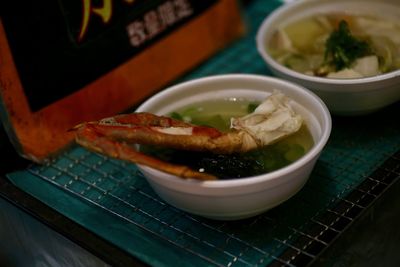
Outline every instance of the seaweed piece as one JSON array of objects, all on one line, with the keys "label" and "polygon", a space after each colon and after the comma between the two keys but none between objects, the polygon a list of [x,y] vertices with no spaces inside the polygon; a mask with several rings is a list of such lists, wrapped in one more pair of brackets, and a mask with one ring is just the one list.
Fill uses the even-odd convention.
[{"label": "seaweed piece", "polygon": [[265,172],[263,164],[251,155],[247,156],[242,154],[226,155],[219,154],[219,155],[212,154],[208,154],[199,159],[197,163],[198,168],[201,168],[205,170],[205,172],[210,173],[216,175],[221,179],[234,178],[242,178],[261,174]]}]

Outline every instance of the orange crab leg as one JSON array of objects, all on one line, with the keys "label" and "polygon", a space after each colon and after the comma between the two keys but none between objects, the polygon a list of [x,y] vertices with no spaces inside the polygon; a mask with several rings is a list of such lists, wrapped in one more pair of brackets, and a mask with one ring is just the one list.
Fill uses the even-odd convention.
[{"label": "orange crab leg", "polygon": [[192,178],[204,180],[218,179],[212,175],[195,171],[185,166],[177,165],[165,162],[146,155],[135,150],[131,144],[142,144],[147,145],[162,146],[176,149],[194,151],[208,151],[216,153],[226,153],[243,152],[254,147],[254,143],[248,144],[245,132],[241,132],[223,133],[214,128],[194,125],[162,116],[158,116],[150,113],[135,113],[131,114],[119,115],[114,117],[108,118],[95,122],[87,122],[76,126],[71,130],[75,130],[75,139],[77,143],[91,150],[116,158],[148,166],[185,178]]},{"label": "orange crab leg", "polygon": [[217,153],[227,154],[235,152],[243,152],[243,138],[236,133],[223,133],[214,128],[194,125],[162,116],[158,116],[148,113],[134,113],[132,114],[120,115],[102,120],[98,122],[92,122],[84,123],[75,127],[75,129],[91,126],[98,133],[114,140],[123,141],[127,143],[138,144],[162,146],[176,149],[192,151],[209,151]]},{"label": "orange crab leg", "polygon": [[194,125],[163,116],[159,116],[149,113],[136,113],[119,115],[94,122],[86,122],[76,126],[72,130],[76,131],[76,141],[83,146],[95,151],[108,155],[112,157],[150,166],[185,178],[216,179],[214,176],[194,171],[184,166],[179,166],[161,161],[145,155],[135,150],[130,144],[140,144],[166,147],[183,150],[196,151],[205,151],[222,154],[241,153],[256,149],[270,144],[299,130],[303,122],[303,118],[292,109],[289,98],[279,92],[274,92],[251,113],[241,117],[231,119],[231,131],[227,133],[221,132],[214,128]]},{"label": "orange crab leg", "polygon": [[202,180],[215,180],[218,178],[209,174],[195,171],[186,166],[171,164],[146,155],[137,151],[131,146],[123,142],[118,142],[111,139],[99,131],[95,125],[90,123],[82,127],[77,128],[76,139],[77,143],[90,150],[110,156],[119,159],[128,161],[134,163],[146,165],[160,170],[186,179],[190,178]]}]

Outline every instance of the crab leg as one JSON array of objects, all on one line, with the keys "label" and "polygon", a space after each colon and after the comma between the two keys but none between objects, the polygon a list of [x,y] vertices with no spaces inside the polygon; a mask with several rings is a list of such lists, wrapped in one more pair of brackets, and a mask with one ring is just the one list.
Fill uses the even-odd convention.
[{"label": "crab leg", "polygon": [[[123,141],[127,143],[162,146],[176,149],[192,151],[208,151],[216,153],[227,154],[238,152],[244,152],[256,148],[257,144],[250,138],[245,138],[246,133],[235,131],[231,133],[223,133],[214,128],[194,125],[177,120],[162,116],[158,116],[148,113],[133,113],[131,114],[126,114],[104,119],[97,122],[92,122],[84,123],[75,127],[76,129],[88,127],[94,128],[99,135],[106,136],[114,140]],[[81,134],[78,131],[77,139]]]},{"label": "crab leg", "polygon": [[303,118],[293,110],[290,104],[290,99],[281,93],[275,91],[252,113],[240,118],[232,118],[231,123],[232,130],[226,134],[214,128],[194,125],[170,118],[149,113],[136,113],[120,115],[95,122],[88,122],[78,125],[72,129],[76,131],[76,142],[87,148],[116,158],[150,166],[155,168],[184,178],[215,179],[214,176],[194,171],[184,166],[179,166],[164,162],[145,155],[135,150],[130,144],[139,144],[159,146],[191,151],[206,151],[223,154],[240,153],[245,152],[265,146],[274,142],[297,131],[302,124]]},{"label": "crab leg", "polygon": [[146,165],[183,178],[190,178],[202,180],[213,180],[217,179],[215,176],[205,173],[195,171],[186,166],[177,165],[168,163],[146,155],[137,151],[131,146],[124,142],[118,142],[111,139],[107,136],[97,130],[94,124],[89,123],[83,127],[81,126],[73,130],[77,130],[76,135],[76,141],[84,147],[95,152],[103,154],[119,159],[128,161],[134,163]]}]

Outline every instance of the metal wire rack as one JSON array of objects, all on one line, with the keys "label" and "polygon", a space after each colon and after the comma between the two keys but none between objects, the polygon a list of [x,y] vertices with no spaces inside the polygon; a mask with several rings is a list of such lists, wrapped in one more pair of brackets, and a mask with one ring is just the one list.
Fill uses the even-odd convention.
[{"label": "metal wire rack", "polygon": [[[304,266],[311,263],[370,205],[400,176],[400,129],[398,123],[390,119],[390,114],[399,114],[399,104],[372,115],[359,118],[333,118],[333,129],[329,142],[321,155],[309,180],[302,190],[289,200],[277,207],[259,216],[245,220],[229,222],[210,220],[188,214],[167,204],[157,196],[134,165],[97,155],[79,147],[72,147],[43,165],[33,165],[21,172],[8,174],[8,178],[19,187],[83,226],[148,264],[156,266],[174,266],[184,263],[196,266]],[[269,74],[254,48],[253,37],[259,22],[281,1],[267,1],[253,1],[246,12],[249,24],[248,36],[218,54],[184,79],[189,79],[213,74],[242,72]]]},{"label": "metal wire rack", "polygon": [[[400,176],[400,152],[389,157],[386,162],[369,175],[362,175],[356,182],[354,167],[348,168],[341,164],[342,168],[330,167],[331,153],[340,154],[334,146],[325,150],[310,180],[302,191],[292,199],[277,208],[255,218],[234,222],[213,221],[190,215],[163,202],[152,190],[135,166],[92,153],[81,148],[73,148],[45,165],[33,165],[27,170],[33,175],[72,195],[89,203],[95,208],[101,209],[134,227],[139,228],[148,239],[161,240],[172,246],[164,249],[166,254],[173,247],[184,251],[203,264],[219,266],[303,266],[311,262],[369,205],[392,183]],[[352,164],[359,162],[360,166],[366,164],[357,157],[351,160]],[[355,179],[346,179],[350,170]],[[329,173],[326,168],[337,171]],[[168,266],[168,259],[164,263]],[[91,227],[89,222],[86,226]]]}]

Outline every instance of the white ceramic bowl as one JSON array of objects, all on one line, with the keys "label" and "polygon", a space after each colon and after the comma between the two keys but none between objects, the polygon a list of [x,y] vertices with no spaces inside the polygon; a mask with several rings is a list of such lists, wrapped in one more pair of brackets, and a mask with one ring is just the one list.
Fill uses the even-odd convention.
[{"label": "white ceramic bowl", "polygon": [[297,161],[281,169],[262,175],[244,178],[210,181],[185,180],[149,167],[140,165],[138,166],[152,187],[160,197],[170,204],[188,212],[210,218],[224,220],[231,220],[249,217],[263,212],[279,204],[288,199],[301,189],[307,180],[321,151],[327,142],[331,129],[331,119],[330,114],[324,103],[313,93],[295,84],[269,77],[252,75],[231,75],[212,76],[183,83],[171,87],[155,95],[142,104],[136,112],[151,112],[159,115],[163,115],[192,103],[210,99],[233,97],[262,101],[276,88],[286,95],[295,100],[295,110],[303,116],[312,134],[315,144],[309,152]]},{"label": "white ceramic bowl", "polygon": [[270,40],[274,32],[277,28],[302,18],[318,13],[342,12],[352,14],[367,14],[375,16],[385,16],[385,18],[400,20],[400,2],[396,0],[389,1],[365,0],[299,0],[292,3],[284,5],[277,9],[264,20],[259,29],[256,36],[257,48],[260,54],[267,64],[272,72],[277,76],[302,85],[316,93],[326,104],[333,114],[346,115],[358,115],[370,113],[400,100],[400,70],[376,76],[357,79],[335,79],[309,76],[292,70],[280,64],[271,57],[266,49],[266,45]]}]

